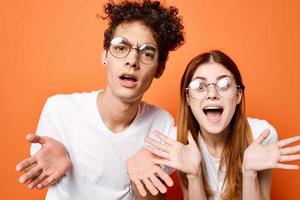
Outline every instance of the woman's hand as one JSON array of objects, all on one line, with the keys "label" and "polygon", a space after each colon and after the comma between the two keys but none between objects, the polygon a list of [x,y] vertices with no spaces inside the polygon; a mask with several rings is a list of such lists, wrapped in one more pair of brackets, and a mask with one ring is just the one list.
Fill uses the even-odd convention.
[{"label": "woman's hand", "polygon": [[295,164],[285,164],[281,162],[283,162],[300,160],[300,154],[295,154],[300,152],[300,145],[298,145],[287,147],[286,146],[290,144],[295,142],[300,141],[300,136],[291,137],[286,139],[281,140],[276,143],[272,143],[267,145],[262,145],[262,143],[267,137],[271,132],[267,129],[262,132],[258,138],[245,150],[244,155],[243,168],[243,172],[255,174],[259,171],[267,169],[279,168],[280,169],[299,169],[299,166]]},{"label": "woman's hand", "polygon": [[156,136],[164,142],[162,143],[147,137],[145,139],[146,142],[152,146],[147,146],[150,152],[160,157],[153,159],[154,163],[168,166],[176,169],[188,174],[194,175],[198,175],[200,171],[201,167],[200,165],[201,161],[201,155],[199,149],[190,132],[189,131],[188,138],[188,144],[186,145],[171,139],[164,135],[158,132],[154,132]]}]

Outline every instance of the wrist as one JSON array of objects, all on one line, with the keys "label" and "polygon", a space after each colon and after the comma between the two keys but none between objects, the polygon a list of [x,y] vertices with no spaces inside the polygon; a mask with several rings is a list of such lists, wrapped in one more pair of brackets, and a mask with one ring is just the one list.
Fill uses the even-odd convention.
[{"label": "wrist", "polygon": [[201,180],[202,178],[202,171],[200,166],[200,170],[199,168],[196,173],[188,173],[186,174],[188,181],[196,180],[200,178]]},{"label": "wrist", "polygon": [[256,177],[257,175],[257,171],[250,168],[249,168],[247,164],[243,163],[242,168],[242,173],[244,177]]}]

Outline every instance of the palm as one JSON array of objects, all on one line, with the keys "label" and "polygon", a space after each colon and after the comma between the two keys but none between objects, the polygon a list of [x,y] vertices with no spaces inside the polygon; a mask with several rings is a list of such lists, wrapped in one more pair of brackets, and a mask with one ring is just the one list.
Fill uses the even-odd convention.
[{"label": "palm", "polygon": [[250,161],[248,165],[248,167],[256,171],[260,171],[262,170],[274,168],[280,159],[280,150],[276,144],[270,144],[266,146],[260,145],[262,144],[252,143],[246,150],[244,156],[245,154],[245,160]]},{"label": "palm", "polygon": [[201,155],[198,147],[190,133],[189,132],[188,139],[189,144],[185,145],[181,143],[171,139],[157,132],[155,135],[164,142],[164,144],[156,141],[150,138],[146,138],[146,142],[152,145],[154,147],[147,147],[151,152],[160,157],[159,159],[154,159],[156,163],[168,166],[189,174],[197,174],[199,170],[201,161]]},{"label": "palm", "polygon": [[49,140],[47,143],[43,144],[41,150],[35,155],[33,156],[36,156],[37,162],[42,168],[44,172],[47,169],[52,169],[53,172],[57,174],[61,177],[67,172],[70,167],[70,159],[69,159],[67,151],[63,144],[53,139],[49,138]]},{"label": "palm", "polygon": [[59,181],[71,167],[71,162],[68,156],[67,151],[63,144],[53,139],[46,136],[42,137],[35,135],[27,135],[26,138],[29,142],[34,143],[39,143],[43,146],[36,154],[29,158],[22,160],[16,167],[17,171],[25,173],[19,178],[19,182],[27,184],[30,189],[37,187],[41,189],[55,183]]},{"label": "palm", "polygon": [[267,145],[263,145],[262,142],[266,139],[269,134],[269,130],[265,130],[244,152],[244,159],[243,166],[244,164],[244,169],[250,171],[255,172],[267,169],[279,168],[282,169],[299,169],[299,165],[288,164],[281,163],[283,162],[300,160],[300,155],[295,153],[300,152],[300,145],[298,145],[287,147],[286,146],[298,141],[300,141],[300,136],[291,137],[280,141],[276,143],[272,143]]}]

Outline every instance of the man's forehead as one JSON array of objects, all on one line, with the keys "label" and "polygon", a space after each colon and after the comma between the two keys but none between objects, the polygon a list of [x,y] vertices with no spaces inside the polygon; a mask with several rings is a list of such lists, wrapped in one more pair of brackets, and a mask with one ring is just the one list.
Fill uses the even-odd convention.
[{"label": "man's forehead", "polygon": [[135,44],[139,44],[150,43],[155,45],[157,44],[155,39],[154,38],[152,30],[143,23],[144,22],[138,21],[132,21],[128,22],[124,22],[117,26],[117,27],[114,33],[114,37],[122,37],[127,39],[130,43]]}]

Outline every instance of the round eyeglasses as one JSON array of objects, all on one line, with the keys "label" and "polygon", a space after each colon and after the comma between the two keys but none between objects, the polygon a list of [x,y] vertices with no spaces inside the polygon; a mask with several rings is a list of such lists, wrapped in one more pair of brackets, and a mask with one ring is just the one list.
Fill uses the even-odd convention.
[{"label": "round eyeglasses", "polygon": [[189,95],[195,99],[202,99],[206,96],[209,86],[213,86],[216,90],[219,96],[226,98],[226,97],[230,97],[234,95],[236,91],[236,89],[241,89],[241,86],[235,84],[233,80],[229,77],[226,76],[219,79],[214,83],[207,83],[203,80],[199,78],[197,78],[191,81],[186,89],[186,90],[189,94]]},{"label": "round eyeglasses", "polygon": [[127,56],[130,52],[132,49],[135,49],[137,52],[139,61],[140,61],[145,64],[152,64],[158,61],[158,52],[157,47],[156,47],[152,44],[146,43],[141,45],[136,48],[131,47],[133,46],[132,45],[126,38],[120,37],[116,37],[111,40],[110,44],[109,51],[111,55],[117,58],[123,58]]}]

